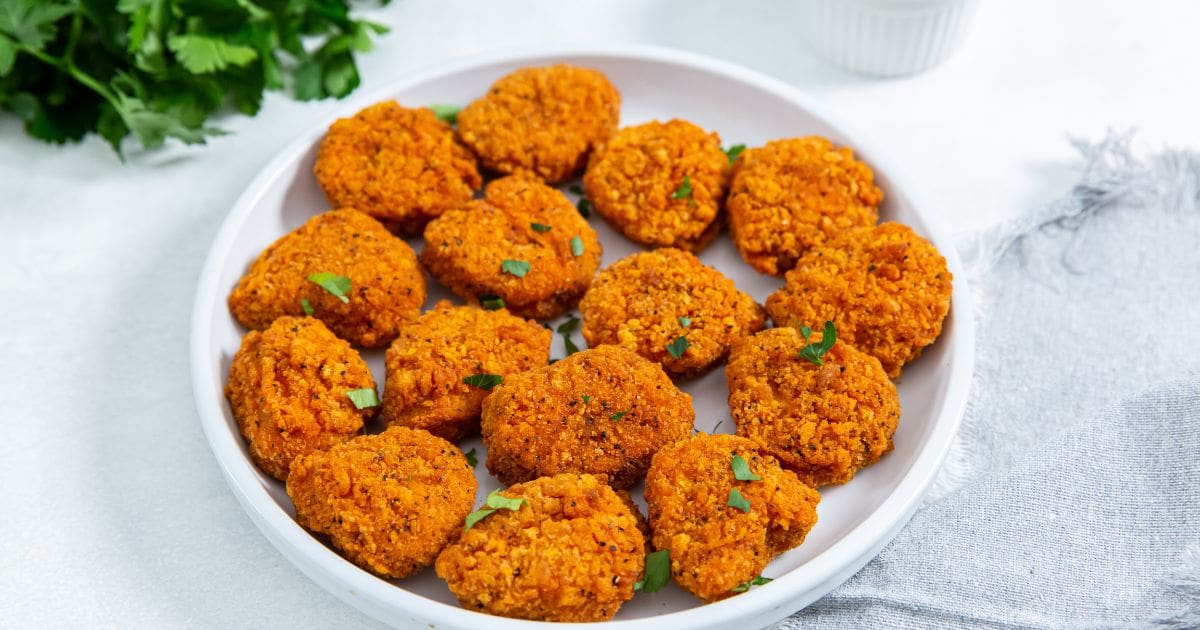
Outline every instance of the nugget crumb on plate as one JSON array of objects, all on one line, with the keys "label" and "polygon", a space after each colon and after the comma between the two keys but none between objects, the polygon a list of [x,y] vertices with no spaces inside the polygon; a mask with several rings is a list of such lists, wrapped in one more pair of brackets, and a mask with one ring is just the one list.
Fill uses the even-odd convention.
[{"label": "nugget crumb on plate", "polygon": [[[414,252],[406,243],[389,232],[377,221],[356,210],[344,209],[317,214],[298,228],[279,238],[258,256],[230,294],[228,304],[235,318],[247,328],[262,330],[277,318],[286,315],[299,316],[305,314],[305,304],[339,337],[361,347],[380,347],[392,342],[403,324],[417,317],[426,297],[425,280]],[[348,278],[351,287],[344,300],[308,278],[320,272]]]},{"label": "nugget crumb on plate", "polygon": [[786,285],[767,299],[766,308],[776,326],[809,326],[815,329],[827,320],[835,322],[839,338],[879,360],[890,377],[898,378],[904,365],[912,361],[939,336],[950,305],[952,278],[945,259],[932,244],[904,225],[889,222],[870,229],[857,230],[826,246],[817,248],[805,255],[787,276]]},{"label": "nugget crumb on plate", "polygon": [[327,536],[332,545],[347,559],[377,575],[389,578],[405,578],[432,564],[444,547],[456,540],[473,505],[477,484],[472,468],[461,451],[452,444],[425,431],[394,426],[381,434],[360,436],[325,451],[299,457],[292,465],[286,487],[300,525],[316,534]]},{"label": "nugget crumb on plate", "polygon": [[478,430],[481,403],[489,391],[464,383],[464,378],[477,374],[508,375],[547,365],[552,333],[535,322],[517,317],[504,310],[490,311],[468,306],[454,306],[448,301],[442,301],[411,324],[403,328],[386,353],[386,374],[382,415],[387,424],[420,428],[451,441],[457,441]]},{"label": "nugget crumb on plate", "polygon": [[617,127],[620,107],[620,93],[600,71],[563,64],[550,66],[522,68],[502,77],[491,86],[486,95],[471,103],[457,115],[459,137],[479,158],[486,168],[504,174],[525,174],[550,183],[558,183],[571,177],[582,169],[593,146],[611,136]]},{"label": "nugget crumb on plate", "polygon": [[540,182],[516,176],[494,180],[487,186],[484,198],[447,212],[427,226],[422,260],[433,276],[470,304],[479,304],[482,299],[500,297],[510,312],[521,317],[545,320],[558,316],[573,307],[589,286],[600,262],[602,248],[596,234],[563,193]]},{"label": "nugget crumb on plate", "polygon": [[718,214],[724,197],[728,162],[717,133],[710,133],[689,122],[675,119],[664,123],[656,121],[622,129],[598,147],[591,156],[583,181],[587,196],[598,213],[627,238],[649,246],[667,246],[696,251],[707,245],[719,232]]},{"label": "nugget crumb on plate", "polygon": [[627,488],[644,474],[654,453],[661,447],[688,436],[695,420],[690,396],[677,388],[659,365],[618,346],[604,346],[575,353],[551,365],[506,377],[484,401],[481,420],[483,439],[488,448],[487,469],[506,484],[567,472],[606,475],[614,488]]},{"label": "nugget crumb on plate", "polygon": [[873,226],[876,222],[883,193],[875,184],[872,169],[854,157],[852,150],[846,147],[838,148],[825,138],[810,136],[775,141],[743,151],[734,165],[727,204],[733,241],[744,259],[762,273],[783,276],[807,250],[855,228]]},{"label": "nugget crumb on plate", "polygon": [[807,341],[796,328],[786,327],[767,330],[739,341],[733,346],[725,372],[729,390],[729,404],[738,435],[750,438],[806,483],[815,487],[848,482],[858,470],[874,463],[893,448],[892,438],[900,418],[900,404],[896,389],[877,359],[858,350],[839,339],[817,364],[798,356],[806,345],[823,340],[821,331],[814,332]]},{"label": "nugget crumb on plate", "polygon": [[418,234],[429,220],[471,199],[482,183],[473,154],[457,140],[453,129],[427,108],[406,108],[391,100],[372,105],[350,117],[335,121],[321,142],[314,167],[316,178],[332,207],[352,207],[370,215],[391,229],[404,234]]},{"label": "nugget crumb on plate", "polygon": [[[708,603],[734,595],[733,588],[757,578],[775,556],[800,545],[817,520],[816,507],[821,497],[817,491],[800,481],[793,472],[782,469],[774,458],[761,452],[755,443],[741,436],[700,434],[663,448],[654,457],[644,485],[654,549],[669,550],[672,577],[678,585]],[[742,457],[759,480],[741,481],[736,479],[732,467],[734,455]],[[745,510],[729,505],[734,489],[749,506]]]},{"label": "nugget crumb on plate", "polygon": [[360,433],[365,423],[375,415],[375,407],[357,409],[346,393],[352,390],[376,388],[367,364],[348,343],[338,338],[318,319],[299,317],[280,317],[265,330],[247,332],[231,362],[225,393],[254,462],[266,473],[281,480],[286,478],[294,457],[329,448]]},{"label": "nugget crumb on plate", "polygon": [[[691,378],[709,369],[726,356],[731,344],[742,337],[762,329],[765,322],[765,312],[750,296],[738,290],[732,281],[714,268],[704,265],[692,254],[678,249],[664,248],[634,254],[618,261],[600,272],[580,303],[583,335],[590,347],[612,344],[629,349],[652,361],[659,362],[670,375]],[[667,348],[681,337],[686,338],[687,346],[677,358]]]},{"label": "nugget crumb on plate", "polygon": [[500,493],[505,497],[525,500],[517,510],[499,509],[476,523],[437,557],[436,571],[465,608],[508,617],[543,621],[574,622],[610,620],[624,602],[634,597],[634,586],[644,568],[644,540],[635,515],[617,493],[593,475],[562,474],[515,485]]}]

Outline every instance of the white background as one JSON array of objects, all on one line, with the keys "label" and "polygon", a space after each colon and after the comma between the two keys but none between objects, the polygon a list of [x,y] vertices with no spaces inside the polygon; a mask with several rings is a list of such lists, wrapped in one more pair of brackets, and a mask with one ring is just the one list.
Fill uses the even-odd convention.
[{"label": "white background", "polygon": [[[0,114],[0,447],[0,625],[7,627],[371,627],[371,621],[313,585],[269,546],[236,504],[207,449],[193,408],[187,365],[187,335],[193,290],[205,251],[224,214],[257,170],[298,132],[326,120],[336,103],[299,104],[275,95],[255,119],[231,116],[217,123],[235,133],[199,147],[135,154],[123,165],[96,139],[65,147],[46,146],[25,137],[16,119]],[[811,57],[799,40],[792,2],[627,1],[514,2],[398,0],[372,17],[394,27],[374,52],[359,59],[367,90],[431,63],[496,48],[626,41],[679,47],[738,62],[788,81],[818,97],[902,159],[936,205],[931,210],[955,232],[981,228],[1065,191],[1079,166],[1066,134],[1097,139],[1109,129],[1138,128],[1141,147],[1200,145],[1197,68],[1200,63],[1200,2],[985,1],[964,50],[945,65],[917,78],[883,81],[850,76]]]}]

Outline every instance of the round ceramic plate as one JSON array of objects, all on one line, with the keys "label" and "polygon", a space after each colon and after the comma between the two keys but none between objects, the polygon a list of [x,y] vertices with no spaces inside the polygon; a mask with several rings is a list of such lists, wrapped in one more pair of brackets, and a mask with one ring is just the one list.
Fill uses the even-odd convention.
[{"label": "round ceramic plate", "polygon": [[[596,68],[605,73],[622,93],[621,126],[657,119],[682,118],[719,133],[723,143],[756,146],[774,138],[818,134],[853,148],[873,169],[885,195],[881,218],[905,223],[934,242],[947,259],[955,278],[952,310],[940,339],[909,367],[898,384],[903,411],[893,451],[848,484],[823,490],[818,522],[802,546],[779,557],[763,573],[775,581],[724,601],[705,605],[673,585],[653,594],[638,593],[606,627],[675,628],[757,627],[774,622],[811,603],[856,572],[893,537],[910,516],[935,475],[959,424],[973,365],[973,337],[965,278],[951,242],[929,219],[915,183],[903,177],[870,139],[853,133],[796,89],[747,69],[678,51],[625,46],[601,49],[564,49],[488,55],[418,73],[346,103],[339,116],[349,116],[367,104],[392,97],[409,106],[443,103],[465,104],[483,94],[495,79],[519,67],[563,62]],[[252,463],[222,391],[230,363],[244,332],[227,310],[225,298],[260,250],[328,206],[311,173],[316,148],[329,122],[304,133],[263,169],[232,209],[213,244],[200,279],[192,323],[191,358],[194,393],[204,431],[230,485],[250,517],[276,547],[312,579],[349,604],[385,622],[399,626],[417,625],[444,628],[525,628],[543,624],[488,616],[459,608],[451,593],[430,569],[403,581],[385,581],[357,568],[298,526],[282,484],[259,472]],[[722,368],[682,386],[693,396],[698,431],[733,432]],[[725,234],[700,256],[761,302],[782,283],[757,273],[742,261]],[[590,220],[601,236],[605,266],[639,249],[594,215]],[[478,452],[479,500],[499,484],[485,472],[485,446],[475,437],[460,445]],[[364,353],[379,384],[383,383],[382,351]],[[431,280],[429,304],[451,295]],[[562,340],[556,335],[552,356],[563,357]]]}]

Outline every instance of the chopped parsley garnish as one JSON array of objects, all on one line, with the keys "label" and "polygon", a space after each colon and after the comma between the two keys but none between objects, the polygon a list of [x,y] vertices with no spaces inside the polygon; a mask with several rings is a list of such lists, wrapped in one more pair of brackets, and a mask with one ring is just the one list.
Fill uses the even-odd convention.
[{"label": "chopped parsley garnish", "polygon": [[670,578],[670,565],[669,550],[664,549],[647,554],[645,561],[645,578],[634,583],[634,589],[649,593],[657,592],[668,583]]},{"label": "chopped parsley garnish", "polygon": [[308,275],[308,280],[320,286],[328,292],[338,298],[344,303],[348,303],[350,298],[346,295],[351,291],[351,280],[346,277],[327,272],[320,272]]},{"label": "chopped parsley garnish", "polygon": [[468,530],[478,522],[495,512],[501,509],[507,509],[513,511],[518,510],[525,503],[525,499],[521,498],[511,498],[500,495],[501,490],[495,490],[487,496],[486,503],[487,507],[475,511],[471,513],[466,517],[464,531]]},{"label": "chopped parsley garnish", "polygon": [[689,327],[692,321],[689,317],[679,317],[678,320],[679,324],[683,327]]},{"label": "chopped parsley garnish", "polygon": [[692,186],[690,180],[690,176],[685,175],[682,184],[672,193],[671,198],[676,200],[685,198],[691,200],[692,194]]},{"label": "chopped parsley garnish", "polygon": [[584,251],[584,246],[580,236],[576,235],[570,239],[570,246],[573,256],[578,257],[582,255]]},{"label": "chopped parsley garnish", "polygon": [[528,261],[518,260],[512,260],[506,259],[502,261],[502,272],[518,277],[523,278],[530,270],[531,266]]},{"label": "chopped parsley garnish", "polygon": [[580,351],[580,349],[573,341],[569,335],[563,335],[564,344],[564,348],[567,355],[569,356]]},{"label": "chopped parsley garnish", "polygon": [[753,473],[750,469],[746,460],[739,455],[735,454],[732,459],[731,467],[734,474],[735,479],[742,481],[755,481],[762,480],[760,476]]},{"label": "chopped parsley garnish", "polygon": [[666,345],[666,348],[668,352],[672,357],[677,359],[681,357],[690,346],[690,344],[686,338],[686,337],[681,336]]},{"label": "chopped parsley garnish", "polygon": [[772,581],[772,579],[761,576],[761,575],[747,582],[738,585],[733,588],[731,592],[738,593],[746,592],[754,586],[764,585]]},{"label": "chopped parsley garnish", "polygon": [[591,399],[593,398],[589,395],[582,395],[582,400],[585,405],[590,403]]},{"label": "chopped parsley garnish", "polygon": [[310,302],[307,299],[303,298],[300,300],[302,309],[306,316],[312,316],[314,312]]},{"label": "chopped parsley garnish", "polygon": [[572,193],[578,195],[584,195],[584,190],[580,185],[576,184],[571,186],[567,189]]},{"label": "chopped parsley garnish", "polygon": [[555,330],[562,336],[565,350],[568,356],[572,355],[580,350],[571,338],[571,334],[578,329],[580,320],[571,313],[566,321],[559,325]]},{"label": "chopped parsley garnish", "polygon": [[348,397],[357,409],[364,409],[379,406],[379,401],[377,391],[373,388],[364,388],[346,391]]},{"label": "chopped parsley garnish", "polygon": [[463,381],[465,384],[483,389],[489,390],[503,381],[503,377],[500,375],[483,373],[479,373],[464,378]]},{"label": "chopped parsley garnish", "polygon": [[457,106],[449,104],[433,104],[428,106],[433,112],[438,119],[452,126],[457,125],[457,117],[461,108]]},{"label": "chopped parsley garnish", "polygon": [[[798,357],[809,361],[818,366],[823,366],[823,356],[830,351],[836,342],[837,338],[837,332],[834,324],[830,321],[826,321],[823,330],[823,336],[821,342],[808,344],[802,348],[798,354]],[[809,326],[802,326],[800,330],[806,344],[813,331]]]},{"label": "chopped parsley garnish", "polygon": [[745,150],[746,146],[743,144],[735,144],[724,150],[731,165],[736,161],[737,157]]},{"label": "chopped parsley garnish", "polygon": [[469,464],[472,468],[476,467],[478,462],[475,448],[472,448],[464,454]]},{"label": "chopped parsley garnish", "polygon": [[544,224],[536,223],[531,223],[531,229],[538,233],[545,233],[551,231],[552,227],[548,225]]},{"label": "chopped parsley garnish", "polygon": [[727,506],[738,509],[746,513],[750,513],[750,503],[740,492],[737,488],[731,488],[727,502]]},{"label": "chopped parsley garnish", "polygon": [[497,310],[505,308],[505,303],[502,297],[494,295],[481,295],[479,298],[481,306],[486,310]]},{"label": "chopped parsley garnish", "polygon": [[579,214],[585,218],[589,218],[591,213],[591,202],[586,198],[581,196],[576,205]]},{"label": "chopped parsley garnish", "polygon": [[619,421],[625,417],[630,411],[623,411],[617,412],[611,415],[610,418],[613,422]]}]

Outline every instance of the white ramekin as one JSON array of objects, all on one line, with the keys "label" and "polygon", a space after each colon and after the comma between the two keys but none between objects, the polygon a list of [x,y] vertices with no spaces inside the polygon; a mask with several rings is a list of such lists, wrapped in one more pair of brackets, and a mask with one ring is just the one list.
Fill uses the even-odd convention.
[{"label": "white ramekin", "polygon": [[978,0],[798,0],[802,30],[813,50],[828,61],[852,71],[871,76],[892,77],[916,74],[944,62],[961,45],[978,4]]}]

